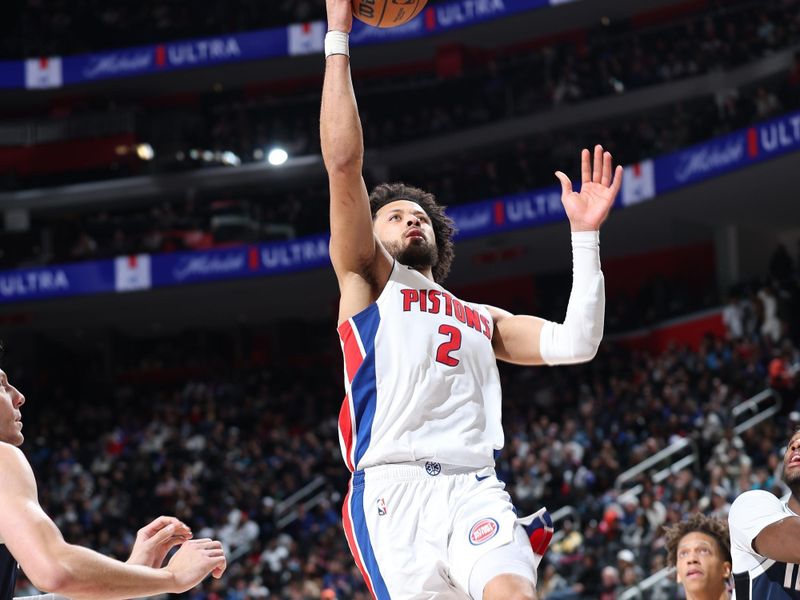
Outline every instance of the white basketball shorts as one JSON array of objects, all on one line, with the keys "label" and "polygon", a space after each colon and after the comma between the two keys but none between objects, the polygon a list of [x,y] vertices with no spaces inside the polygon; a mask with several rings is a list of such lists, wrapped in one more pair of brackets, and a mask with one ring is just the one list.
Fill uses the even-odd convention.
[{"label": "white basketball shorts", "polygon": [[[353,474],[343,506],[343,525],[350,549],[372,595],[378,600],[434,599],[443,600],[470,599],[470,576],[477,561],[491,551],[509,544],[517,544],[523,572],[517,567],[511,571],[536,582],[535,570],[552,534],[552,525],[544,510],[526,519],[518,519],[504,484],[498,480],[492,467],[477,470],[431,462],[420,462],[371,467]],[[537,548],[537,554],[531,549],[532,542]],[[496,575],[506,572],[501,566]]]}]

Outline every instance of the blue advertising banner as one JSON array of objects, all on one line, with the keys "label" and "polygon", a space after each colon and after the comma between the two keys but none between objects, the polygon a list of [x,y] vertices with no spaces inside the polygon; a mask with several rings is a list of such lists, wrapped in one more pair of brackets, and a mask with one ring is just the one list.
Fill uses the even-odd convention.
[{"label": "blue advertising banner", "polygon": [[170,254],[153,255],[151,259],[152,271],[152,286],[157,287],[224,280],[293,272],[323,266],[329,263],[328,246],[329,234],[319,234],[285,242],[275,242],[195,252],[181,252]]},{"label": "blue advertising banner", "polygon": [[740,169],[748,164],[760,162],[800,148],[800,112],[794,112],[712,140],[698,144],[683,150],[665,155],[655,160],[655,192],[662,193]]},{"label": "blue advertising banner", "polygon": [[137,76],[188,68],[207,67],[227,63],[282,56],[287,53],[287,30],[282,28],[268,30],[182,41],[67,57],[63,58],[63,81],[65,85],[83,83],[112,78]]},{"label": "blue advertising banner", "polygon": [[657,193],[662,193],[711,178],[742,167],[749,161],[748,153],[747,132],[739,131],[711,141],[696,145],[681,151],[667,155],[655,161],[655,177]]},{"label": "blue advertising banner", "polygon": [[217,249],[200,252],[180,252],[172,254],[152,255],[152,282],[154,287],[158,287],[246,277],[258,274],[258,255],[256,247],[246,246],[223,249]]},{"label": "blue advertising banner", "polygon": [[83,263],[14,270],[0,272],[0,303],[22,302],[28,300],[110,292],[115,291],[114,260],[103,260]]},{"label": "blue advertising banner", "polygon": [[25,87],[24,82],[24,63],[21,61],[0,61],[0,89],[21,89]]}]

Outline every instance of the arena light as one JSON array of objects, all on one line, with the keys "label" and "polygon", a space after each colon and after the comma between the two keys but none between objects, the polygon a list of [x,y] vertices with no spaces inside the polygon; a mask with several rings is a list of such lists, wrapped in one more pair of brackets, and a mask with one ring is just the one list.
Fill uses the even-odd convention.
[{"label": "arena light", "polygon": [[234,166],[241,166],[241,160],[234,152],[230,151],[224,151],[221,156],[221,162],[224,164]]},{"label": "arena light", "polygon": [[142,160],[149,161],[154,158],[154,150],[152,146],[148,143],[141,143],[136,146],[136,153],[138,157]]},{"label": "arena light", "polygon": [[280,148],[274,148],[269,152],[268,157],[268,161],[271,165],[275,166],[279,166],[284,164],[288,159],[288,153],[284,149]]}]

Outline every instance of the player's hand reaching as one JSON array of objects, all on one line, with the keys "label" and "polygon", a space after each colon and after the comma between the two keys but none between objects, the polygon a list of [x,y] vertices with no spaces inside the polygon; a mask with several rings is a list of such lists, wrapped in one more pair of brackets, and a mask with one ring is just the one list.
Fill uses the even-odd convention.
[{"label": "player's hand reaching", "polygon": [[165,568],[172,573],[175,583],[174,593],[181,593],[191,589],[201,582],[209,574],[218,579],[223,575],[227,565],[225,555],[221,542],[206,538],[195,540],[190,540],[183,544],[178,551],[174,554]]},{"label": "player's hand reaching", "polygon": [[328,31],[341,31],[347,33],[351,33],[353,16],[351,0],[326,0],[326,6],[328,25]]},{"label": "player's hand reaching", "polygon": [[581,163],[582,182],[580,192],[574,192],[569,178],[561,171],[556,171],[556,177],[560,180],[562,188],[562,201],[573,232],[598,230],[607,217],[621,186],[623,173],[623,166],[617,166],[612,175],[612,155],[608,152],[604,152],[601,145],[597,145],[594,150],[593,166],[590,150],[582,150]]},{"label": "player's hand reaching", "polygon": [[172,547],[182,544],[192,538],[192,533],[189,527],[175,517],[161,516],[139,530],[130,556],[126,563],[131,564],[159,568],[161,567],[167,554]]}]

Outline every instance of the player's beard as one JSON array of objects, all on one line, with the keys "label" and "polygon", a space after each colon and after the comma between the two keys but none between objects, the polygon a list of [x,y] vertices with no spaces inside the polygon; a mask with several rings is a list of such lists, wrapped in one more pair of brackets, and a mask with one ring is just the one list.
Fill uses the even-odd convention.
[{"label": "player's beard", "polygon": [[411,241],[406,245],[402,242],[384,242],[384,246],[391,256],[397,260],[400,264],[419,270],[423,270],[435,266],[438,261],[438,247],[434,244],[429,244],[426,239],[423,243]]},{"label": "player's beard", "polygon": [[789,475],[785,466],[784,468],[783,475],[783,479],[784,483],[788,486],[791,491],[792,495],[800,502],[800,469]]}]

